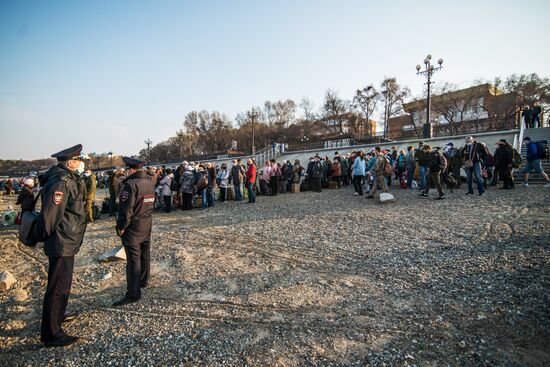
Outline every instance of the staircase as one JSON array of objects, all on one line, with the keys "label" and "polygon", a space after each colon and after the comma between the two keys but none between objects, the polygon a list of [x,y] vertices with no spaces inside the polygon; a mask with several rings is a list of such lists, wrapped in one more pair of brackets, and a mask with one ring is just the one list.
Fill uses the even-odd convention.
[{"label": "staircase", "polygon": [[[529,137],[533,142],[546,140],[550,141],[550,127],[544,127],[541,128],[524,129],[523,133],[523,137]],[[526,158],[526,148],[522,144],[521,148],[522,162],[522,166],[514,172],[516,183],[519,184],[523,182],[523,174],[521,171],[527,163]],[[541,175],[532,172],[529,176],[529,184],[544,184],[545,182]],[[544,171],[548,174],[550,174],[550,160],[547,158],[542,161],[542,167]]]}]

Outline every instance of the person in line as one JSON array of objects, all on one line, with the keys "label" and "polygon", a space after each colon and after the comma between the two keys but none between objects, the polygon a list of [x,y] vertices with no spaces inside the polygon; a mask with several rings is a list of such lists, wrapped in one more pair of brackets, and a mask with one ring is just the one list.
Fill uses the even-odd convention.
[{"label": "person in line", "polygon": [[501,189],[514,189],[514,181],[512,172],[513,170],[513,147],[507,143],[506,139],[502,139],[496,143],[496,149],[494,154],[495,166],[495,175],[499,177],[503,182],[503,186]]},{"label": "person in line", "polygon": [[209,162],[206,167],[207,169],[207,174],[208,184],[206,190],[206,195],[207,203],[208,207],[214,207],[215,205],[214,191],[214,187],[216,180],[216,172],[214,164]]},{"label": "person in line", "polygon": [[322,189],[323,168],[321,164],[321,160],[319,155],[317,153],[314,157],[314,161],[311,166],[311,183],[312,189],[314,192],[321,193]]},{"label": "person in line", "polygon": [[419,167],[419,190],[423,191],[425,187],[426,183],[426,175],[427,163],[427,158],[423,149],[424,142],[420,141],[418,147],[415,151],[415,159]]},{"label": "person in line", "polygon": [[120,237],[127,256],[126,276],[127,280],[127,291],[123,298],[113,303],[114,308],[139,301],[141,297],[141,289],[147,287],[150,279],[150,248],[152,225],[152,216],[155,198],[155,183],[150,176],[142,168],[145,162],[124,156],[123,160],[127,166],[128,177],[124,180],[119,199],[119,205],[116,223],[116,234]]},{"label": "person in line", "polygon": [[335,182],[337,183],[337,187],[340,188],[341,186],[341,175],[342,177],[341,165],[338,156],[334,156],[333,162],[331,166],[331,179]]},{"label": "person in line", "polygon": [[396,175],[400,184],[404,181],[404,177],[403,177],[406,170],[406,156],[404,150],[400,150],[396,160],[396,169],[397,175]]},{"label": "person in line", "polygon": [[484,146],[476,141],[472,136],[468,136],[465,140],[467,145],[464,147],[462,155],[464,160],[464,167],[467,177],[468,192],[465,195],[474,195],[473,184],[474,175],[476,180],[479,196],[483,196],[485,191],[484,186],[484,182],[481,171],[482,171],[482,162],[486,159],[487,155]]},{"label": "person in line", "polygon": [[220,202],[224,203],[228,203],[227,196],[228,181],[229,175],[229,171],[227,170],[227,166],[225,163],[221,165],[221,168],[216,178],[217,184],[220,190],[220,194],[219,198]]},{"label": "person in line", "polygon": [[97,180],[96,176],[89,167],[84,173],[84,178],[86,186],[86,201],[85,205],[87,217],[87,221],[90,223],[94,221],[93,214],[93,208],[92,208],[96,190]]},{"label": "person in line", "polygon": [[248,203],[255,203],[256,194],[255,191],[255,186],[257,174],[256,164],[250,157],[247,161],[248,168],[246,172],[245,177],[246,187],[248,191],[248,199],[249,199]]},{"label": "person in line", "polygon": [[85,184],[81,177],[85,167],[81,153],[83,145],[79,144],[51,155],[59,162],[40,177],[42,208],[34,227],[34,239],[38,242],[44,242],[44,251],[48,259],[48,274],[47,287],[44,297],[40,340],[48,347],[57,347],[69,345],[74,343],[80,338],[66,334],[61,325],[67,317],[66,312],[71,290],[75,256],[80,250],[86,229],[86,214],[84,204]]},{"label": "person in line", "polygon": [[166,169],[166,173],[164,177],[161,179],[160,184],[162,187],[162,193],[164,205],[164,211],[168,214],[171,210],[171,204],[172,194],[171,187],[174,176],[171,169]]},{"label": "person in line", "polygon": [[187,164],[186,169],[183,173],[180,178],[180,187],[182,198],[182,210],[193,210],[193,205],[192,200],[195,193],[193,166]]},{"label": "person in line", "polygon": [[270,182],[270,170],[271,172],[270,162],[266,161],[262,171],[261,173],[260,184],[260,191],[262,195],[270,195],[269,180]]},{"label": "person in line", "polygon": [[460,169],[462,165],[462,161],[461,159],[459,150],[455,147],[453,141],[449,141],[445,147],[443,153],[448,162],[448,166],[447,170],[449,174],[453,177],[456,184],[456,188],[460,188],[461,182]]},{"label": "person in line", "polygon": [[34,206],[34,200],[35,200],[33,192],[34,186],[34,181],[31,177],[24,180],[22,189],[17,199],[16,204],[21,206],[21,211],[23,212],[28,211],[32,211]]},{"label": "person in line", "polygon": [[233,184],[235,195],[235,201],[243,201],[243,194],[241,188],[241,186],[245,172],[242,166],[238,160],[233,160],[233,167],[232,165],[229,181],[230,184]]},{"label": "person in line", "polygon": [[416,171],[415,151],[413,146],[408,146],[407,149],[407,153],[405,158],[407,174],[407,188],[412,190],[412,183],[414,179],[415,169]]},{"label": "person in line", "polygon": [[352,180],[354,187],[355,191],[353,195],[357,195],[362,196],[363,194],[363,186],[362,188],[364,178],[366,173],[366,162],[364,158],[363,152],[357,152],[356,157],[353,163],[352,169],[352,173],[353,177]]},{"label": "person in line", "polygon": [[272,196],[276,196],[278,192],[278,182],[280,175],[281,177],[281,172],[279,166],[275,160],[276,159],[271,159],[270,162],[270,184],[271,194]]},{"label": "person in line", "polygon": [[441,200],[445,199],[443,189],[441,183],[440,177],[441,173],[445,170],[447,165],[445,157],[437,150],[432,150],[431,146],[427,145],[424,145],[423,148],[428,158],[428,174],[427,183],[424,190],[419,196],[424,197],[428,197],[429,190],[431,185],[433,185],[437,188],[439,195],[435,200]]}]

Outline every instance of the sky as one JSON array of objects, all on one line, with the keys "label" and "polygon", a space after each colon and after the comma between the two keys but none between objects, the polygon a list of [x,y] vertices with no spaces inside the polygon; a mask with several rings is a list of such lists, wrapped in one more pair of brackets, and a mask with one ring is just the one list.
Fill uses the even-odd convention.
[{"label": "sky", "polygon": [[47,157],[64,148],[82,142],[85,153],[137,154],[148,138],[157,143],[166,139],[180,129],[186,113],[196,110],[220,111],[232,118],[254,106],[262,106],[266,100],[292,99],[298,102],[305,96],[318,108],[327,89],[338,91],[341,98],[352,98],[354,91],[369,84],[378,85],[386,77],[394,77],[417,96],[422,94],[425,80],[417,75],[415,68],[429,53],[444,60],[443,69],[435,74],[435,83],[449,82],[468,87],[476,79],[535,72],[542,76],[550,76],[550,23],[548,19],[550,1],[466,0],[366,1],[329,0],[228,1],[200,0],[194,1],[82,0],[64,1],[0,0],[0,159],[34,159]]}]

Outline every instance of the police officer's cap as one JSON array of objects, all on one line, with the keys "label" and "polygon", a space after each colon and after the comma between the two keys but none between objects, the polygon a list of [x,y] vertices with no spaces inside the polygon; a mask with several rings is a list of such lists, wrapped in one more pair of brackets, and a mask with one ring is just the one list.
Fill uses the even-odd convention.
[{"label": "police officer's cap", "polygon": [[134,158],[128,157],[123,157],[123,160],[126,165],[130,168],[135,169],[140,169],[147,163],[145,162]]},{"label": "police officer's cap", "polygon": [[82,160],[85,158],[81,154],[82,149],[82,145],[80,144],[75,145],[75,146],[68,148],[56,153],[51,155],[52,158],[56,158],[59,161],[78,160]]}]

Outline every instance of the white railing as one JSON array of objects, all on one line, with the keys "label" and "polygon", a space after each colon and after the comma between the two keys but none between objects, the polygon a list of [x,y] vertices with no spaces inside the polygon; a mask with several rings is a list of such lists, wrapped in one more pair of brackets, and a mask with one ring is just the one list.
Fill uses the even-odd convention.
[{"label": "white railing", "polygon": [[519,151],[521,150],[521,146],[523,139],[525,127],[525,123],[524,118],[523,116],[520,120],[520,130],[518,140],[514,139],[514,148],[518,150]]}]

